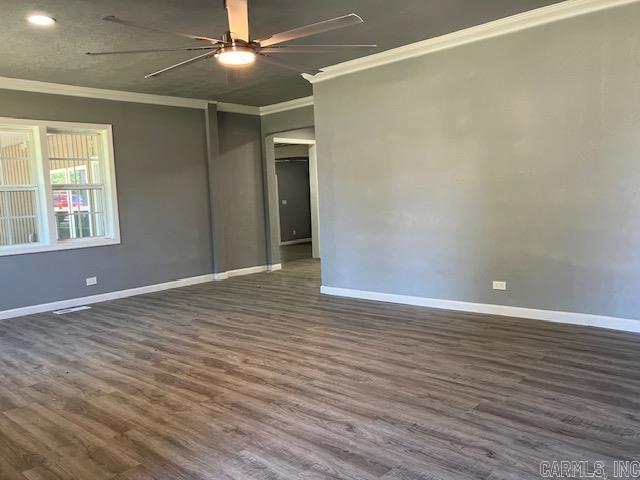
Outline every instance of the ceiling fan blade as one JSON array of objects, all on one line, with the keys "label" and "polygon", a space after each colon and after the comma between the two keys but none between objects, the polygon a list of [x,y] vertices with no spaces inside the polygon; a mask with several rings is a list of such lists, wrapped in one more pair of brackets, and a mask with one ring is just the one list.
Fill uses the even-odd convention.
[{"label": "ceiling fan blade", "polygon": [[277,46],[262,48],[261,52],[270,54],[277,53],[302,53],[325,52],[352,50],[367,50],[377,48],[377,45],[286,45],[282,46]]},{"label": "ceiling fan blade", "polygon": [[218,47],[211,45],[207,46],[174,48],[158,49],[137,50],[119,51],[93,52],[88,52],[85,54],[94,56],[105,55],[137,54],[146,53],[168,52],[177,51],[197,51],[210,50],[218,48]]},{"label": "ceiling fan blade", "polygon": [[153,27],[149,27],[125,20],[119,18],[115,16],[105,16],[103,20],[124,25],[130,27],[141,29],[158,33],[163,33],[175,35],[191,39],[193,40],[206,41],[216,44],[221,42],[217,39],[209,37],[196,35],[168,30]]},{"label": "ceiling fan blade", "polygon": [[282,62],[262,53],[258,53],[256,57],[258,60],[262,60],[266,63],[286,69],[298,73],[307,73],[314,74],[319,72],[319,70],[307,67],[298,66],[291,64]]},{"label": "ceiling fan blade", "polygon": [[215,52],[209,51],[205,53],[195,57],[165,68],[147,75],[145,75],[145,78],[155,77],[162,74],[175,69],[181,68],[200,61],[206,60],[214,56]]},{"label": "ceiling fan blade", "polygon": [[227,11],[229,28],[233,39],[243,40],[249,42],[248,4],[248,0],[225,0],[225,7]]},{"label": "ceiling fan blade", "polygon": [[281,43],[296,39],[350,26],[363,23],[362,17],[352,13],[344,16],[308,25],[273,35],[263,40],[259,41],[260,45],[264,47]]}]

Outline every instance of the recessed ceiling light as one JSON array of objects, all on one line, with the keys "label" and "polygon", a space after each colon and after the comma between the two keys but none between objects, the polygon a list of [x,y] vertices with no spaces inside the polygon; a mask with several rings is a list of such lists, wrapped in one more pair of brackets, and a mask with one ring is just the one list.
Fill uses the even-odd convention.
[{"label": "recessed ceiling light", "polygon": [[57,21],[53,18],[45,15],[39,14],[32,14],[27,17],[28,22],[34,25],[41,26],[48,26],[52,25]]}]

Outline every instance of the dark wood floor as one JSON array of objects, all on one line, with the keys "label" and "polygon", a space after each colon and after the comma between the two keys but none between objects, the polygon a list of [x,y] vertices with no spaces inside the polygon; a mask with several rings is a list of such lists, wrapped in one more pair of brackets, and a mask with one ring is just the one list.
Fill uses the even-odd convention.
[{"label": "dark wood floor", "polygon": [[280,246],[280,254],[282,263],[286,263],[299,260],[312,258],[312,245],[311,241],[306,243]]},{"label": "dark wood floor", "polygon": [[77,479],[82,480],[305,479],[399,480],[436,479],[538,479],[539,461],[640,459],[640,337],[629,334],[531,321],[474,315],[319,296],[319,264],[312,260],[294,262],[281,272],[260,274],[95,305],[92,310],[61,316],[42,314],[0,322],[0,479],[5,480]]}]

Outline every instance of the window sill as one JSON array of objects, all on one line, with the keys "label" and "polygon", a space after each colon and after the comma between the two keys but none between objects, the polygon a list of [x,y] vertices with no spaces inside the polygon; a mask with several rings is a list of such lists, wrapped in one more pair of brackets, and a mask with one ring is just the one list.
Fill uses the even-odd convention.
[{"label": "window sill", "polygon": [[90,239],[65,241],[58,242],[54,244],[44,244],[20,245],[13,247],[4,247],[0,248],[0,257],[6,256],[50,252],[76,249],[117,245],[121,243],[120,238],[94,238]]}]

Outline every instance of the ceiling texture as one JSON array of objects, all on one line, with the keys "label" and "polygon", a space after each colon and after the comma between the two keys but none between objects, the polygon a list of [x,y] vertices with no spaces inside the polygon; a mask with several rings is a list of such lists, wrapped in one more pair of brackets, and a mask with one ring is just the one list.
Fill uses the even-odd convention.
[{"label": "ceiling texture", "polygon": [[[260,63],[243,70],[240,79],[230,84],[224,71],[214,59],[171,72],[158,78],[144,79],[144,75],[194,56],[193,52],[172,52],[131,55],[89,57],[84,52],[96,51],[180,47],[203,44],[170,35],[133,29],[101,20],[104,16],[111,15],[152,26],[202,35],[219,37],[227,28],[227,19],[222,0],[2,0],[0,19],[0,76],[89,87],[212,100],[260,106],[312,95],[311,85],[295,72]],[[561,0],[249,0],[251,38],[263,38],[281,31],[350,13],[359,14],[365,20],[364,24],[291,42],[291,44],[378,44],[374,53],[455,31],[554,3]],[[310,54],[278,54],[279,60],[314,69],[346,61],[367,54],[322,52]],[[25,22],[25,15],[33,12],[45,12],[58,20],[53,28],[37,28]]]}]

